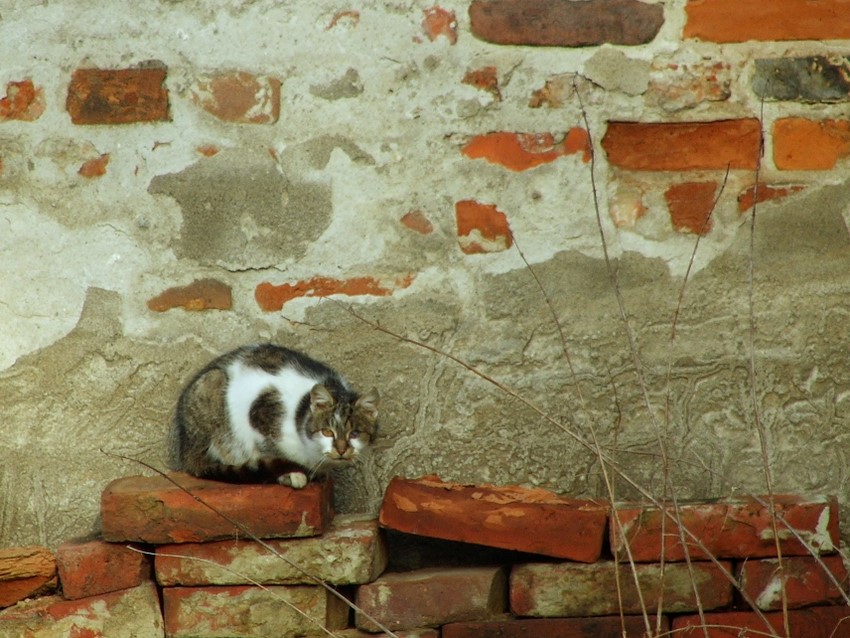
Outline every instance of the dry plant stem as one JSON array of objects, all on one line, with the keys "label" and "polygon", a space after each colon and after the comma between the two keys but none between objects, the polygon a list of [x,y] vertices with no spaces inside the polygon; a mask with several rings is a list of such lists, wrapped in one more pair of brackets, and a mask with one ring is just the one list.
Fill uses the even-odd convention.
[{"label": "dry plant stem", "polygon": [[272,597],[315,625],[329,636],[340,638],[339,635],[330,630],[326,627],[318,620],[308,615],[292,603],[280,596],[269,587],[250,577],[238,571],[205,558],[189,556],[176,553],[160,553],[144,550],[128,545],[127,548],[141,554],[154,557],[161,556],[186,560],[190,560],[211,565],[235,575],[238,576],[254,586],[266,592]]},{"label": "dry plant stem", "polygon": [[[756,393],[756,384],[757,380],[756,367],[755,339],[756,331],[754,290],[755,286],[755,229],[759,182],[764,146],[764,132],[760,130],[759,151],[756,165],[752,212],[750,222],[749,251],[747,292],[748,296],[749,328],[749,385],[751,405],[755,427],[758,435],[763,465],[765,483],[768,499],[768,504],[777,555],[779,580],[783,584],[780,589],[785,635],[790,638],[787,593],[784,584],[784,569],[775,504],[775,500],[766,431],[763,423]],[[762,100],[759,122],[763,122],[764,104]]]},{"label": "dry plant stem", "polygon": [[[582,409],[586,414],[590,414],[583,395],[575,369],[572,363],[566,337],[554,306],[541,281],[524,254],[512,233],[511,234],[514,247],[521,258],[526,268],[532,276],[546,303],[561,340],[563,354],[567,362],[572,380]],[[602,450],[597,437],[595,428],[591,419],[588,425],[595,453],[600,461],[600,467],[611,504],[615,502],[615,489],[602,454]],[[637,580],[637,572],[630,547],[626,542],[625,545],[628,558],[639,599],[647,635],[652,635],[651,627],[642,591]],[[621,627],[625,633],[625,620],[623,610],[622,585],[620,578],[619,570],[615,568],[614,574],[620,613]],[[620,563],[615,549],[615,567]],[[660,617],[657,622],[656,633],[660,631]],[[620,534],[624,533],[617,524],[617,529]]]},{"label": "dry plant stem", "polygon": [[130,462],[138,464],[154,472],[167,480],[200,504],[233,526],[247,538],[257,543],[271,554],[295,569],[314,583],[324,589],[343,602],[350,608],[374,623],[384,634],[393,638],[399,638],[396,634],[329,585],[286,557],[265,541],[254,534],[244,525],[208,503],[185,487],[165,472],[141,460],[110,452],[101,449],[102,453]]},{"label": "dry plant stem", "polygon": [[[611,260],[602,220],[601,206],[595,176],[595,155],[594,142],[587,114],[575,77],[573,85],[588,138],[588,147],[590,151],[590,161],[589,172],[595,215],[606,267],[613,289],[629,346],[632,362],[641,392],[644,405],[652,423],[662,461],[665,497],[668,493],[673,506],[673,518],[676,523],[681,545],[682,545],[701,622],[705,626],[704,611],[691,562],[689,549],[684,534],[679,503],[670,475],[670,464],[665,441],[652,404],[635,336],[626,310],[625,303]],[[656,615],[659,629],[662,618],[663,599],[659,598]],[[662,544],[661,568],[663,581],[665,565],[664,543]],[[661,533],[662,538],[666,537],[666,517],[663,517]],[[709,638],[708,630],[703,628],[705,638]]]}]

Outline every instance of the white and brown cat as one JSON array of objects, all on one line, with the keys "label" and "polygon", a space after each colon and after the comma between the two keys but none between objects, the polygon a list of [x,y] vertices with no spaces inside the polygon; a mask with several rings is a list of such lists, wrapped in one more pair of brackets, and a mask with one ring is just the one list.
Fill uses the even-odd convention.
[{"label": "white and brown cat", "polygon": [[169,444],[171,466],[199,477],[242,482],[271,480],[296,488],[303,488],[312,477],[324,475],[333,468],[350,465],[376,436],[379,395],[375,389],[361,396],[351,389],[346,380],[330,367],[299,352],[271,344],[259,344],[239,348],[217,358],[197,373],[181,393],[172,421]]}]

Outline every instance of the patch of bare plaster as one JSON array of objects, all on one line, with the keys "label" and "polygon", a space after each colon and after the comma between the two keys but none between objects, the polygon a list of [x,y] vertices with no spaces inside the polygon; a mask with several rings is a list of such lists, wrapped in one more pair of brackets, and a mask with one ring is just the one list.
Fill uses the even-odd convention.
[{"label": "patch of bare plaster", "polygon": [[236,150],[226,150],[210,158],[205,158],[179,173],[157,176],[151,182],[149,193],[169,195],[177,201],[183,212],[182,229],[173,249],[178,257],[191,259],[205,265],[214,265],[236,270],[268,267],[302,257],[308,244],[318,238],[329,224],[332,207],[330,186],[326,183],[289,179],[280,173],[268,153]]},{"label": "patch of bare plaster", "polygon": [[323,85],[311,85],[309,90],[312,95],[326,100],[333,101],[346,98],[353,98],[358,96],[364,92],[363,84],[360,76],[356,69],[350,67],[343,76]]}]

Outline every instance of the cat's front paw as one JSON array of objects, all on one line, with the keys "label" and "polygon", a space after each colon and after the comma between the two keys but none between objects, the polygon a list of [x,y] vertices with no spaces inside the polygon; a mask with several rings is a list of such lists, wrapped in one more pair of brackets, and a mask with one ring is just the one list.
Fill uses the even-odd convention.
[{"label": "cat's front paw", "polygon": [[279,483],[297,489],[302,489],[308,484],[308,477],[302,472],[290,472],[281,475],[277,478]]}]

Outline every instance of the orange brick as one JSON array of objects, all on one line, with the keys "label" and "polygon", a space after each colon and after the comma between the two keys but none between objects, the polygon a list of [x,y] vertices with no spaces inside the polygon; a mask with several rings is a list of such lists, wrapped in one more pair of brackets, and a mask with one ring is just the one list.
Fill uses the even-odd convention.
[{"label": "orange brick", "polygon": [[384,526],[402,532],[446,540],[459,541],[586,562],[596,561],[600,554],[607,522],[608,506],[604,503],[563,498],[545,490],[486,485],[476,486],[447,483],[431,476],[413,480],[395,477],[387,488],[378,521]]},{"label": "orange brick", "polygon": [[57,550],[57,565],[63,596],[67,599],[74,600],[135,587],[150,579],[151,573],[151,561],[148,556],[123,544],[108,543],[101,540],[74,540],[63,543]]},{"label": "orange brick", "polygon": [[[753,612],[739,611],[704,613],[705,627],[699,615],[688,615],[672,619],[672,635],[683,638],[759,638],[766,635],[785,636],[783,611],[764,614],[769,624],[770,628]],[[788,611],[789,635],[795,638],[845,638],[850,635],[850,609],[843,605],[815,607]]]},{"label": "orange brick", "polygon": [[280,109],[281,83],[277,78],[243,72],[233,72],[200,79],[194,85],[191,92],[192,100],[199,106],[211,114],[224,121],[249,124],[273,124],[279,119]]},{"label": "orange brick", "polygon": [[156,544],[199,542],[231,538],[244,538],[246,534],[204,504],[208,504],[261,538],[313,536],[323,532],[332,518],[332,486],[330,481],[314,482],[299,490],[280,485],[238,485],[194,478],[182,472],[169,475],[191,495],[164,477],[125,477],[111,482],[102,493],[101,512],[103,535],[107,541],[133,541]]},{"label": "orange brick", "polygon": [[53,555],[48,548],[35,546],[0,549],[0,608],[6,607],[26,598],[52,590],[56,584],[56,563]]},{"label": "orange brick", "polygon": [[149,68],[108,70],[94,69],[78,69],[73,73],[67,96],[66,107],[74,124],[120,124],[168,120],[168,92],[164,85],[167,71],[162,66]]},{"label": "orange brick", "polygon": [[[702,542],[714,557],[735,558],[769,557],[777,555],[769,509],[750,499],[740,499],[714,503],[681,505],[679,514],[684,526]],[[662,527],[662,513],[657,507],[618,506],[612,515],[610,536],[613,551],[625,556],[625,542],[629,543],[633,560],[643,562],[661,560],[662,551],[666,561],[682,561],[685,557],[685,550],[681,544],[675,523],[666,516]],[[776,496],[776,507],[787,523],[818,551],[828,553],[835,551],[839,543],[838,508],[836,499]],[[807,555],[809,551],[779,522],[780,545],[784,556]],[[688,539],[688,553],[692,559],[704,559],[708,556]],[[622,533],[615,528],[617,519],[622,527]]]},{"label": "orange brick", "polygon": [[0,121],[8,120],[33,121],[37,119],[43,114],[45,107],[42,89],[35,86],[30,79],[17,82],[9,82],[6,86],[6,96],[0,99]]},{"label": "orange brick", "polygon": [[232,295],[230,286],[215,279],[207,278],[194,281],[186,286],[170,288],[148,301],[147,305],[150,310],[157,312],[162,312],[176,308],[182,308],[189,311],[198,311],[211,309],[228,310],[232,308]]},{"label": "orange brick", "polygon": [[378,626],[364,614],[368,614],[392,630],[407,630],[425,627],[435,627],[452,622],[490,620],[503,614],[506,608],[506,575],[500,567],[476,567],[472,568],[430,568],[410,572],[385,574],[373,583],[362,585],[357,590],[356,605],[366,613],[355,613],[355,623],[360,630],[378,631]]},{"label": "orange brick", "polygon": [[673,227],[680,232],[688,232],[700,235],[706,235],[712,228],[711,216],[714,206],[718,182],[687,182],[669,187],[665,192],[665,196]]},{"label": "orange brick", "polygon": [[760,157],[761,124],[757,118],[688,123],[665,123],[609,122],[602,144],[610,163],[622,169],[646,171],[673,171],[719,169],[741,169],[756,170]]},{"label": "orange brick", "polygon": [[850,120],[810,120],[802,118],[785,118],[775,121],[773,129],[774,153],[774,162],[779,170],[829,170],[835,167],[836,163],[850,154]]},{"label": "orange brick", "polygon": [[779,2],[764,2],[760,0],[689,0],[686,6],[686,22],[683,34],[685,38],[695,38],[716,42],[742,42],[750,40],[760,40],[765,41],[850,39],[850,22],[846,18],[850,9],[850,0],[783,0]]},{"label": "orange brick", "polygon": [[513,246],[513,240],[506,214],[497,209],[496,205],[483,203],[473,200],[462,200],[455,204],[458,243],[465,254],[477,254],[503,251]]},{"label": "orange brick", "polygon": [[800,192],[804,189],[804,185],[792,185],[782,186],[763,183],[759,183],[758,188],[751,186],[740,193],[737,199],[739,212],[743,213],[752,208],[754,204],[781,199],[793,194]]},{"label": "orange brick", "polygon": [[293,299],[301,297],[323,297],[340,294],[350,296],[366,295],[381,296],[390,296],[395,290],[409,287],[415,279],[414,275],[410,274],[388,282],[370,276],[354,277],[347,279],[338,279],[320,276],[290,284],[274,285],[268,282],[259,283],[255,290],[255,299],[262,310],[266,312],[273,312],[281,310],[284,304]]},{"label": "orange brick", "polygon": [[457,31],[457,21],[454,12],[437,6],[433,6],[423,11],[424,15],[422,26],[428,38],[432,41],[441,36],[445,37],[452,45],[456,44],[458,38]]},{"label": "orange brick", "polygon": [[[608,616],[604,617],[572,618],[516,619],[500,621],[455,623],[442,626],[442,638],[642,638],[645,633],[644,619],[639,616]],[[662,632],[667,632],[670,623],[664,617],[660,628]]]},{"label": "orange brick", "polygon": [[[820,563],[813,557],[784,557],[781,562],[781,571],[779,558],[746,561],[739,568],[739,580],[742,590],[763,610],[774,610],[781,609],[783,605],[782,589],[785,591],[785,602],[789,608],[794,608],[818,604],[837,603],[843,601],[842,590],[846,593],[848,575],[841,555],[822,556]],[[821,563],[842,586],[841,590],[824,570]]]}]

